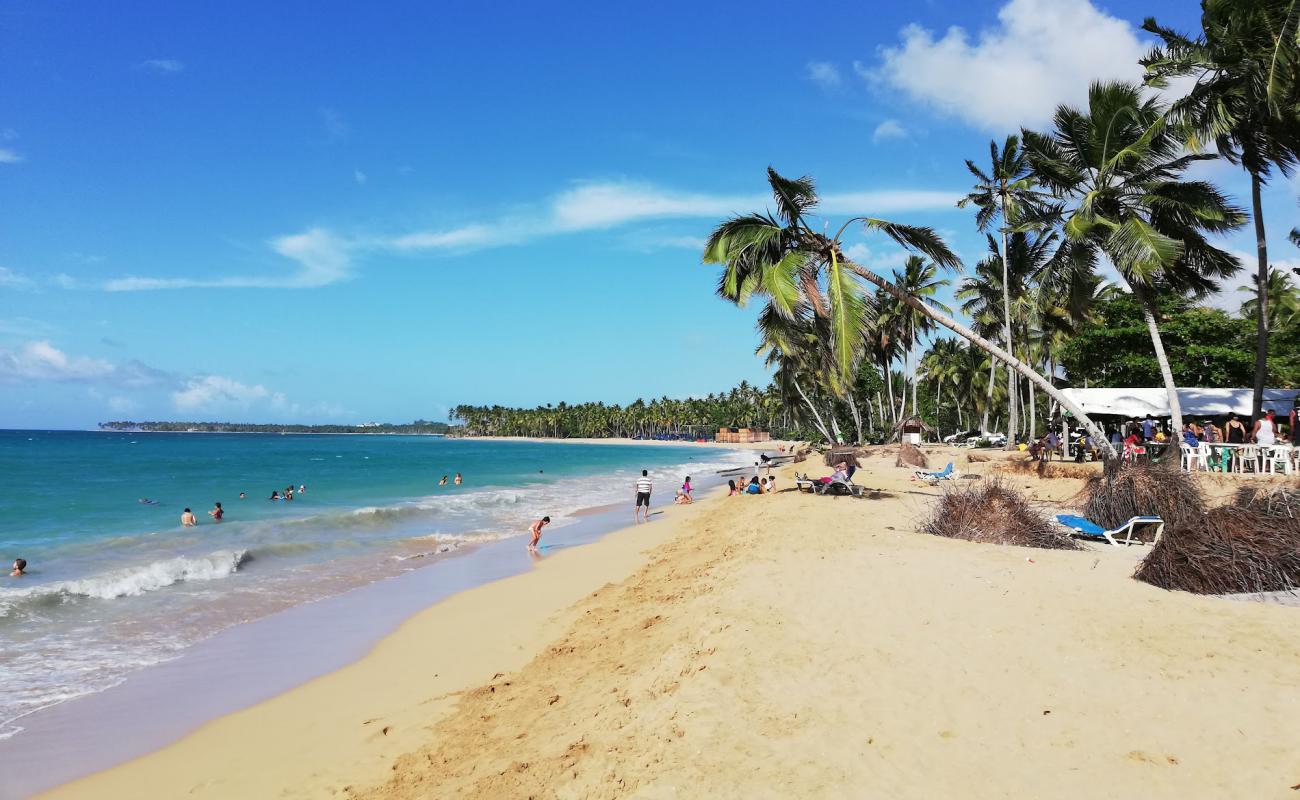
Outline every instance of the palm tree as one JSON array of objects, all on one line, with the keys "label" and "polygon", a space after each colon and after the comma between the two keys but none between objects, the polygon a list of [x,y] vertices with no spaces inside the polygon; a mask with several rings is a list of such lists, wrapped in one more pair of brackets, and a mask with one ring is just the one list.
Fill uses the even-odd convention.
[{"label": "palm tree", "polygon": [[[1041,214],[1042,200],[1034,188],[1029,162],[1017,136],[1009,135],[1000,152],[996,141],[989,141],[991,170],[987,174],[970,160],[966,160],[967,169],[977,180],[974,189],[957,203],[960,209],[973,204],[978,210],[976,218],[978,229],[985,233],[995,222],[999,231],[1004,270],[1002,280],[1002,331],[1004,346],[1010,352],[1016,352],[1012,338],[1011,285],[1005,270],[1008,234]],[[1009,434],[1006,448],[1015,449],[1018,414],[1014,372],[1008,364],[1007,373],[1008,385],[1012,388],[1008,395]]]},{"label": "palm tree", "polygon": [[1272,333],[1300,318],[1300,291],[1292,281],[1287,273],[1274,267],[1269,269],[1267,282],[1262,293],[1260,290],[1258,276],[1252,274],[1252,281],[1257,285],[1253,288],[1243,286],[1239,291],[1251,293],[1252,297],[1242,304],[1241,313],[1248,317],[1257,315],[1260,295],[1266,298],[1267,316],[1267,330]]},{"label": "palm tree", "polygon": [[1091,85],[1087,112],[1061,105],[1054,116],[1055,130],[1049,134],[1022,132],[1036,178],[1064,202],[1064,234],[1078,248],[1091,248],[1105,255],[1122,275],[1140,301],[1167,392],[1175,429],[1182,430],[1181,408],[1156,319],[1158,290],[1202,297],[1217,288],[1217,278],[1233,275],[1240,267],[1235,258],[1208,243],[1206,234],[1221,234],[1244,224],[1244,214],[1209,183],[1182,179],[1188,164],[1215,156],[1182,155],[1182,143],[1166,124],[1163,106],[1153,98],[1143,98],[1138,85],[1116,82]]},{"label": "palm tree", "polygon": [[1187,142],[1194,150],[1211,140],[1220,155],[1249,172],[1251,179],[1252,209],[1257,246],[1255,315],[1257,328],[1256,361],[1252,407],[1253,416],[1260,415],[1267,372],[1268,338],[1268,255],[1260,188],[1269,179],[1274,167],[1289,176],[1300,158],[1300,40],[1296,39],[1300,16],[1300,5],[1293,0],[1206,0],[1202,4],[1202,35],[1193,39],[1159,25],[1148,17],[1142,28],[1161,37],[1165,46],[1152,49],[1142,60],[1149,84],[1163,88],[1171,77],[1193,75],[1197,81],[1189,93],[1171,106],[1170,117],[1187,128]]},{"label": "palm tree", "polygon": [[[950,280],[937,278],[937,265],[913,254],[906,258],[902,271],[894,270],[894,284],[907,295],[919,299],[925,304],[950,315],[952,310],[934,298],[940,288],[949,285]],[[929,316],[904,303],[893,301],[891,316],[897,319],[903,334],[905,365],[914,362],[913,353],[920,335],[930,333],[936,325]],[[916,368],[913,363],[909,370],[912,379],[911,396],[913,413],[918,413]]]},{"label": "palm tree", "polygon": [[[781,221],[766,213],[744,215],[723,221],[709,236],[703,256],[704,262],[725,265],[718,292],[733,302],[742,303],[757,293],[767,297],[776,313],[792,315],[801,299],[807,300],[815,315],[828,319],[835,370],[844,378],[850,378],[861,340],[867,304],[853,275],[868,282],[1012,366],[1045,391],[1086,425],[1096,440],[1105,442],[1100,430],[1074,402],[1053,387],[1041,375],[1007,351],[844,256],[841,239],[850,224],[860,223],[867,232],[882,232],[901,246],[923,254],[942,267],[957,268],[961,262],[931,228],[899,224],[874,217],[856,217],[843,223],[833,237],[816,230],[809,219],[818,201],[811,178],[785,179],[769,167],[768,178]],[[827,283],[826,298],[822,297],[821,281]]]}]

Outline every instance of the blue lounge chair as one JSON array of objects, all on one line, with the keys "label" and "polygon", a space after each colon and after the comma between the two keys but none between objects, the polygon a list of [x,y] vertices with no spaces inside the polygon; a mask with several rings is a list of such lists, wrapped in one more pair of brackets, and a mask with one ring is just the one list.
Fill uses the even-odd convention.
[{"label": "blue lounge chair", "polygon": [[915,470],[915,477],[920,480],[924,480],[931,483],[936,483],[942,480],[952,480],[954,476],[954,462],[949,462],[942,471],[935,472],[920,470]]},{"label": "blue lounge chair", "polygon": [[[1104,539],[1113,546],[1128,545],[1133,543],[1154,545],[1163,533],[1164,522],[1159,516],[1136,516],[1116,528],[1108,530],[1094,522],[1080,516],[1064,514],[1060,514],[1055,516],[1059,524],[1071,529],[1075,535],[1097,539]],[[1138,530],[1154,527],[1154,533],[1149,542],[1135,538]]]}]

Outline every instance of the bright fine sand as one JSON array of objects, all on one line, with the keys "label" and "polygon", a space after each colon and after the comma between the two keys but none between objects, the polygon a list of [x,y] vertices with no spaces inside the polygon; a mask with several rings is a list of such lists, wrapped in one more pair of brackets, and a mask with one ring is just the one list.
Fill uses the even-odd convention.
[{"label": "bright fine sand", "polygon": [[[915,532],[939,491],[915,483],[889,456],[867,458],[855,482],[885,490],[872,499],[817,497],[788,491],[770,496],[716,497],[656,516],[653,522],[547,558],[533,572],[468,591],[421,612],[357,663],[262,704],[207,724],[178,744],[50,793],[61,798],[523,798],[820,798],[1297,798],[1300,779],[1300,609],[1165,592],[1129,579],[1140,550],[1040,551],[940,539]],[[1083,485],[1078,479],[1016,475],[1009,484],[1060,506]],[[982,472],[991,465],[958,463],[963,472]],[[825,475],[818,462],[796,466]]]}]

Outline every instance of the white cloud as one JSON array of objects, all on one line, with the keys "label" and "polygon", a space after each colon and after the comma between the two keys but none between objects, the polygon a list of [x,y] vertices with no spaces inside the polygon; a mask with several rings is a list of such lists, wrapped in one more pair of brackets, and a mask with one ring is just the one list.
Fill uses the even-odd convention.
[{"label": "white cloud", "polygon": [[894,119],[887,119],[876,126],[873,135],[873,142],[878,142],[889,139],[906,138],[908,134],[907,129],[898,121]]},{"label": "white cloud", "polygon": [[174,59],[151,59],[141,62],[135,66],[139,69],[159,74],[175,74],[181,72],[185,69],[185,65],[181,61]]},{"label": "white cloud", "polygon": [[[279,237],[268,243],[274,252],[297,263],[299,268],[296,272],[284,277],[256,276],[233,276],[210,279],[127,277],[108,280],[98,287],[108,291],[138,291],[205,288],[317,288],[351,278],[351,243],[322,228],[313,228],[301,233]],[[76,288],[81,285],[69,279],[64,288]]]},{"label": "white cloud", "polygon": [[916,100],[981,128],[1000,131],[1047,123],[1058,104],[1083,105],[1090,81],[1101,79],[1140,79],[1143,70],[1137,62],[1147,49],[1129,22],[1108,15],[1086,0],[1010,0],[998,12],[998,26],[981,31],[974,39],[961,27],[951,27],[940,37],[914,24],[903,29],[899,46],[882,49],[880,65],[869,74]]},{"label": "white cloud", "polygon": [[824,89],[834,89],[841,85],[842,79],[838,69],[833,63],[818,61],[811,61],[806,66],[806,77]]},{"label": "white cloud", "polygon": [[364,185],[368,179],[366,173],[358,169],[354,169],[354,180],[359,185]]},{"label": "white cloud", "polygon": [[29,288],[35,284],[30,278],[4,267],[0,267],[0,288],[13,288],[18,289]]},{"label": "white cloud", "polygon": [[47,340],[28,341],[16,350],[0,348],[0,379],[23,381],[86,381],[99,380],[111,377],[115,371],[114,365],[105,360],[87,357],[70,356],[54,346]]},{"label": "white cloud", "polygon": [[[606,229],[652,220],[705,218],[715,220],[740,212],[769,207],[772,203],[768,194],[734,195],[671,191],[649,184],[620,181],[585,182],[556,195],[530,212],[443,229],[412,231],[395,235],[346,238],[323,227],[312,228],[302,233],[280,237],[270,242],[274,252],[298,263],[299,271],[282,278],[263,276],[235,276],[216,278],[156,278],[131,276],[109,280],[97,288],[114,291],[211,288],[316,288],[351,278],[353,256],[382,251],[417,252],[460,252],[518,244],[543,237]],[[910,189],[831,193],[822,196],[822,211],[835,215],[886,214],[924,210],[953,210],[962,191]],[[83,286],[71,278],[65,279],[65,289]]]},{"label": "white cloud", "polygon": [[11,148],[5,147],[0,147],[0,164],[15,164],[20,163],[25,160],[21,155]]},{"label": "white cloud", "polygon": [[[183,388],[172,393],[171,398],[174,407],[179,411],[196,411],[207,410],[215,406],[237,406],[246,408],[257,402],[273,397],[273,393],[260,384],[248,385],[227,377],[215,375],[207,375],[187,380]],[[283,395],[275,393],[278,398],[283,402]]]},{"label": "white cloud", "polygon": [[118,395],[108,397],[107,402],[108,408],[115,413],[122,413],[134,411],[138,408],[138,403],[130,398]]}]

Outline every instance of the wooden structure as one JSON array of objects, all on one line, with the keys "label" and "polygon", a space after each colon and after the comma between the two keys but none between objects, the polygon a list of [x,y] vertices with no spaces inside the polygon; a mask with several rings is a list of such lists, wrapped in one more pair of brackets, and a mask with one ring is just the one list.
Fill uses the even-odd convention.
[{"label": "wooden structure", "polygon": [[918,414],[900,420],[893,432],[896,437],[901,433],[901,442],[920,445],[926,433],[932,434],[936,433],[936,429],[929,425]]},{"label": "wooden structure", "polygon": [[714,441],[721,443],[750,443],[771,441],[769,432],[743,428],[733,431],[729,428],[723,427],[718,430]]}]

